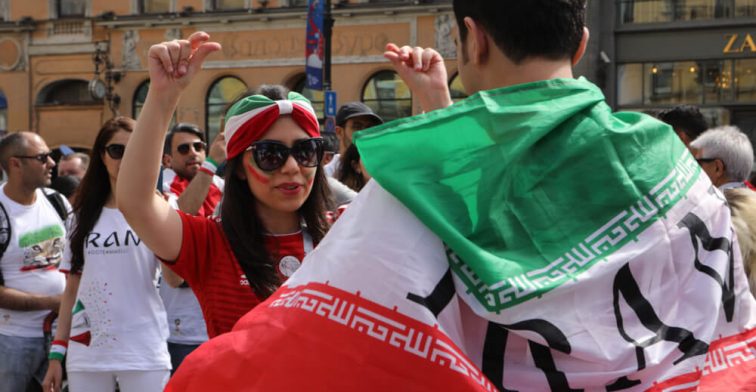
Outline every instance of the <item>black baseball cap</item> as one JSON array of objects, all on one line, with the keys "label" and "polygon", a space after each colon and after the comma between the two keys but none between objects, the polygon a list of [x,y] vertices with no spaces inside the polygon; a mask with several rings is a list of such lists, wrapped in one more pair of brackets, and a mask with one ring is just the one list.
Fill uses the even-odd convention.
[{"label": "black baseball cap", "polygon": [[344,127],[348,119],[356,117],[365,116],[370,117],[376,124],[376,125],[385,123],[384,122],[381,117],[376,114],[370,107],[361,102],[350,102],[340,107],[335,118],[337,126]]}]

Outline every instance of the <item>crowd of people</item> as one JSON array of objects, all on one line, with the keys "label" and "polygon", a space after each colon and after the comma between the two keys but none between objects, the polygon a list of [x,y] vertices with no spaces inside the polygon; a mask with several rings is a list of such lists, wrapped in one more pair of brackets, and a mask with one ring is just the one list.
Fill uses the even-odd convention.
[{"label": "crowd of people", "polygon": [[[278,85],[264,85],[237,98],[226,110],[221,133],[211,142],[196,124],[170,122],[181,94],[220,46],[205,32],[151,46],[148,55],[150,88],[139,118],[115,117],[102,125],[88,154],[70,152],[55,162],[45,141],[35,132],[14,132],[0,139],[0,164],[7,177],[0,194],[0,392],[49,391],[119,391],[296,390],[385,390],[642,390],[685,385],[703,389],[756,390],[756,196],[753,185],[754,152],[747,134],[733,126],[710,126],[698,107],[683,105],[655,114],[612,113],[598,88],[571,72],[588,45],[584,0],[454,0],[459,73],[470,98],[453,105],[443,58],[433,49],[388,44],[385,56],[409,87],[425,113],[389,124],[362,102],[345,103],[336,113],[336,135],[323,135],[313,105],[303,96]],[[738,358],[716,368],[715,357],[740,344],[745,348]]]}]

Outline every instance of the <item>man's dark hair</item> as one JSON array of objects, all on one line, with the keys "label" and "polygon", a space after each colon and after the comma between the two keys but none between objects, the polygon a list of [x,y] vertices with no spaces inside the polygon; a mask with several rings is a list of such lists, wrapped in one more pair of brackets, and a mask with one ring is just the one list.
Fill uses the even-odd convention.
[{"label": "man's dark hair", "polygon": [[467,16],[476,21],[492,38],[500,50],[517,65],[527,58],[540,57],[552,60],[570,59],[576,52],[582,39],[585,22],[586,0],[453,0],[453,6],[458,26],[460,38],[464,41],[468,32],[463,20]]},{"label": "man's dark hair", "polygon": [[8,173],[8,163],[10,158],[15,155],[23,155],[27,146],[27,140],[21,132],[15,132],[7,135],[0,140],[0,166]]},{"label": "man's dark hair", "polygon": [[186,133],[194,135],[200,138],[200,140],[204,142],[205,140],[204,132],[196,125],[189,123],[177,123],[168,133],[165,140],[164,147],[164,154],[171,154],[172,148],[173,138],[175,134],[180,133]]},{"label": "man's dark hair", "polygon": [[696,105],[681,105],[662,111],[657,115],[658,119],[672,126],[676,132],[682,132],[686,134],[691,141],[694,140],[701,134],[708,129],[708,125],[704,116]]}]

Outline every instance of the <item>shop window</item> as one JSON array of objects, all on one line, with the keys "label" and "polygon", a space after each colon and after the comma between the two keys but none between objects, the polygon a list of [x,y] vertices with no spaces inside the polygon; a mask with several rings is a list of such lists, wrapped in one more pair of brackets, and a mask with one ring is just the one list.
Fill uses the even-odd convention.
[{"label": "shop window", "polygon": [[0,91],[0,138],[7,133],[7,120],[8,106],[6,97],[4,93]]},{"label": "shop window", "polygon": [[656,63],[644,65],[644,103],[653,105],[664,104],[702,104],[702,88],[701,79],[704,71],[698,62],[677,62],[675,63]]},{"label": "shop window", "polygon": [[144,13],[148,14],[155,13],[165,13],[173,11],[171,6],[172,0],[139,0],[139,9],[140,13]]},{"label": "shop window", "polygon": [[249,7],[248,0],[213,0],[213,8],[216,10],[238,10],[245,9]]},{"label": "shop window", "polygon": [[618,66],[617,71],[617,80],[618,84],[617,93],[617,101],[619,106],[630,106],[641,105],[643,101],[644,73],[644,69],[643,64],[623,64]]},{"label": "shop window", "polygon": [[735,61],[733,82],[735,91],[735,100],[739,102],[756,102],[756,59],[744,59]]},{"label": "shop window", "polygon": [[452,78],[449,84],[450,92],[452,100],[455,102],[465,99],[467,97],[461,78],[457,72]]},{"label": "shop window", "polygon": [[294,86],[292,90],[298,92],[304,96],[311,101],[314,110],[317,115],[319,119],[322,123],[325,117],[324,111],[325,105],[324,92],[320,90],[313,90],[306,87],[306,75],[302,75]]},{"label": "shop window", "polygon": [[752,0],[618,0],[618,14],[620,23],[651,23],[729,18],[748,18],[756,16],[756,3]]},{"label": "shop window", "polygon": [[363,88],[362,97],[362,101],[373,109],[384,121],[388,121],[412,115],[412,99],[410,89],[394,71],[380,71],[372,76]]},{"label": "shop window", "polygon": [[212,84],[208,92],[206,102],[206,135],[208,141],[212,141],[221,129],[223,116],[228,106],[240,96],[247,91],[247,86],[243,81],[236,77],[230,76],[226,76],[218,79]]},{"label": "shop window", "polygon": [[88,81],[67,79],[54,82],[48,85],[41,90],[37,97],[36,105],[67,105],[90,104],[96,103],[89,93]]},{"label": "shop window", "polygon": [[57,0],[56,5],[57,17],[81,17],[85,16],[86,10],[86,0]]}]

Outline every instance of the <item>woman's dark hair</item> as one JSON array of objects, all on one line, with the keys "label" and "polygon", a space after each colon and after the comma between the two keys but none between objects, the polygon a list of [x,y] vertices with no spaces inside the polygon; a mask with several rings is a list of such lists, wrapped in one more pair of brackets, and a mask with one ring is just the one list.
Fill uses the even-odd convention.
[{"label": "woman's dark hair", "polygon": [[105,148],[117,131],[133,132],[135,120],[127,117],[119,116],[107,121],[98,132],[90,155],[91,161],[86,173],[81,182],[77,191],[73,207],[73,211],[75,215],[75,226],[72,233],[70,242],[72,257],[71,273],[81,273],[84,262],[84,245],[87,237],[94,227],[108,198],[113,191],[110,185],[109,175],[102,158]]},{"label": "woman's dark hair", "polygon": [[358,193],[365,185],[366,183],[363,174],[356,169],[360,166],[360,155],[356,145],[351,144],[340,159],[340,167],[336,175],[337,180]]},{"label": "woman's dark hair", "polygon": [[[260,298],[267,298],[282,284],[275,267],[275,262],[266,249],[265,240],[266,229],[257,215],[254,205],[257,201],[245,181],[236,175],[243,167],[244,153],[226,162],[224,198],[221,207],[221,222],[224,232],[239,263],[246,267],[243,271],[250,271],[253,276],[247,276],[251,286]],[[329,192],[323,168],[321,164],[317,168],[311,192],[298,212],[306,225],[306,229],[315,244],[321,241],[328,229],[326,214],[328,208]],[[284,87],[263,85],[255,92],[274,100],[286,99],[287,91]]]}]

